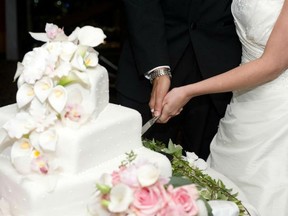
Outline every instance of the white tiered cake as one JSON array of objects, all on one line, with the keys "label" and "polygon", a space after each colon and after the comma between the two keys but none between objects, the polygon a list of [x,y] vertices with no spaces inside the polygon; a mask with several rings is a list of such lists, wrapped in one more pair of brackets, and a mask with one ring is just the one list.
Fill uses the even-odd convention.
[{"label": "white tiered cake", "polygon": [[126,153],[133,151],[137,156],[136,160],[148,159],[158,164],[163,174],[167,176],[171,175],[171,165],[166,157],[142,146],[141,135],[141,115],[134,110],[117,105],[109,103],[108,84],[108,75],[106,69],[98,64],[98,53],[91,48],[102,42],[105,37],[102,30],[88,26],[78,28],[68,37],[64,34],[63,30],[52,24],[46,24],[46,33],[30,33],[34,38],[46,42],[43,46],[26,54],[22,62],[18,66],[15,78],[18,78],[17,104],[10,105],[0,108],[0,198],[9,204],[12,216],[87,216],[87,203],[95,188],[95,181],[105,172],[111,172],[117,168],[126,157]]}]

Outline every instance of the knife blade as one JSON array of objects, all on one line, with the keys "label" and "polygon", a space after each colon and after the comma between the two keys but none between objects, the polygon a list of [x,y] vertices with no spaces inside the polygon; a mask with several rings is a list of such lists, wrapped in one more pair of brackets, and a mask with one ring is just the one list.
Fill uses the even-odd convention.
[{"label": "knife blade", "polygon": [[156,116],[154,117],[153,117],[145,123],[142,127],[141,135],[144,135],[142,134],[146,133],[147,130],[158,120],[160,116]]}]

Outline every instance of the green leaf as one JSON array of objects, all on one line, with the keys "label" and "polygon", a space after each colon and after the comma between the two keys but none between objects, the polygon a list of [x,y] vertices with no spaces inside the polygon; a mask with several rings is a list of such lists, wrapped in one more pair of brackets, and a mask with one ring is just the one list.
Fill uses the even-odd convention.
[{"label": "green leaf", "polygon": [[170,140],[169,139],[168,148],[164,148],[162,151],[166,153],[170,154],[174,156],[180,157],[182,156],[182,152],[183,148],[179,145],[172,144],[174,143]]},{"label": "green leaf", "polygon": [[183,186],[184,185],[188,185],[193,183],[190,179],[182,177],[176,176],[172,176],[169,183],[173,185],[175,187]]}]

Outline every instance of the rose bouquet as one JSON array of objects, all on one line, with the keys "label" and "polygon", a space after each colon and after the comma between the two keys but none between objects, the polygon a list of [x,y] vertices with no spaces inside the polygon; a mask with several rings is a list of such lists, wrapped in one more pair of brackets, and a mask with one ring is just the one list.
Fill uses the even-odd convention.
[{"label": "rose bouquet", "polygon": [[208,212],[204,203],[199,197],[198,190],[194,184],[189,184],[175,187],[170,183],[170,179],[160,175],[160,171],[156,165],[146,161],[139,161],[136,163],[127,164],[120,166],[119,170],[115,170],[112,174],[103,174],[96,184],[96,191],[89,204],[88,208],[90,215],[99,215],[103,216],[107,215],[128,216],[185,216],[208,215]]}]

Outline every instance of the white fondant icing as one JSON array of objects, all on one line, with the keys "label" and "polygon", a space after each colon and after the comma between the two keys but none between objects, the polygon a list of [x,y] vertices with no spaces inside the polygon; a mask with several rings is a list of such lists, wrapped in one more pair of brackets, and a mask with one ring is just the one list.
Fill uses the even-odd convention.
[{"label": "white fondant icing", "polygon": [[[0,156],[0,179],[1,183],[0,190],[0,196],[4,197],[9,203],[14,216],[61,216],[65,215],[74,216],[83,216],[87,215],[87,204],[91,196],[95,190],[95,180],[100,177],[102,173],[110,173],[117,168],[122,161],[126,159],[126,154],[122,154],[114,158],[98,165],[82,173],[76,174],[70,174],[64,173],[59,176],[56,187],[53,191],[49,191],[48,176],[40,176],[36,174],[27,179],[15,171],[8,159]],[[143,147],[132,150],[137,154],[136,160],[148,160],[155,163],[159,166],[161,171],[164,176],[171,176],[171,168],[168,160],[165,156]]]},{"label": "white fondant icing", "polygon": [[[101,75],[104,70],[97,70],[90,73],[101,71],[95,76],[98,77],[98,84],[103,87],[92,86],[89,97],[95,97],[95,104],[101,106],[98,117],[92,119],[86,124],[78,128],[63,127],[60,123],[55,126],[59,139],[57,145],[56,154],[61,170],[57,172],[46,175],[33,174],[26,176],[19,174],[12,165],[9,157],[10,153],[8,147],[0,156],[0,198],[7,200],[10,205],[13,216],[61,216],[65,215],[74,216],[83,216],[87,215],[87,205],[90,198],[95,189],[95,181],[105,172],[109,173],[118,168],[122,161],[126,159],[126,154],[132,151],[137,154],[136,160],[147,160],[157,163],[164,176],[171,176],[172,172],[169,160],[164,156],[148,149],[142,146],[141,135],[141,116],[137,111],[118,105],[113,104],[106,102],[107,86],[102,79],[106,79],[106,75]],[[18,112],[16,104],[0,107],[0,127],[4,124]],[[7,133],[1,128],[0,139]],[[104,96],[104,100],[102,97],[102,92]]]},{"label": "white fondant icing", "polygon": [[76,173],[82,172],[96,165],[104,162],[125,153],[129,152],[134,149],[142,146],[141,135],[141,117],[139,113],[134,110],[110,103],[101,113],[96,120],[92,121],[78,129],[57,126],[56,129],[59,135],[59,144],[56,152],[59,163],[63,168],[63,172]]}]

